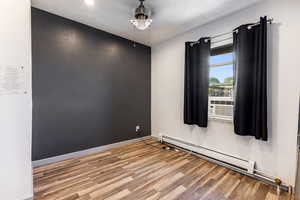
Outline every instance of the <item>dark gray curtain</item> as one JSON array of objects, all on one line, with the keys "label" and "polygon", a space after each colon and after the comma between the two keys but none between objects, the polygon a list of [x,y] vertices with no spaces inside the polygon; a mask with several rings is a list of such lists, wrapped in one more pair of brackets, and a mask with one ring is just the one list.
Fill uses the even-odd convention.
[{"label": "dark gray curtain", "polygon": [[260,24],[249,29],[249,24],[238,27],[238,32],[233,34],[234,39],[233,46],[235,57],[234,65],[235,75],[235,97],[234,120],[234,129],[236,134],[246,136],[255,136],[256,139],[267,141],[268,137],[267,120],[267,17],[260,18]]},{"label": "dark gray curtain", "polygon": [[201,38],[198,43],[191,46],[191,42],[186,42],[185,47],[185,80],[184,103],[184,123],[190,125],[197,125],[200,127],[207,127],[208,117],[208,101],[209,79],[209,70],[210,48],[210,41],[206,38]]}]

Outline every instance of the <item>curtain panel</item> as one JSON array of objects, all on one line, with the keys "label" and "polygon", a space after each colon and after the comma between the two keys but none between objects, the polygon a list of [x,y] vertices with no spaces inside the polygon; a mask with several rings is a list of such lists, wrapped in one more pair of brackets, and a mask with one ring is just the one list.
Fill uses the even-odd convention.
[{"label": "curtain panel", "polygon": [[191,45],[194,42],[186,42],[185,47],[185,74],[184,97],[184,123],[190,125],[197,125],[200,127],[207,127],[208,121],[208,101],[209,79],[209,68],[210,52],[211,44],[209,38],[201,38],[198,43]]},{"label": "curtain panel", "polygon": [[235,98],[234,115],[234,129],[236,134],[244,136],[253,136],[257,139],[268,141],[267,114],[267,17],[261,17],[259,25],[255,25],[250,28],[251,24],[243,25],[237,28],[237,32],[234,32],[233,37],[234,61]]}]

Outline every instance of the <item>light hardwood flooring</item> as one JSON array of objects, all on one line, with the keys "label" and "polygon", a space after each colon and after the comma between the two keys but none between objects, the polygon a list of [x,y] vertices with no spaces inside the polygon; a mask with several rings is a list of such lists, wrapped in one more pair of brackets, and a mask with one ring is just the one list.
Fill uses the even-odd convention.
[{"label": "light hardwood flooring", "polygon": [[[171,200],[175,199],[186,200],[290,200],[291,198],[286,192],[277,197],[275,188],[266,184],[212,163],[208,162],[197,157],[186,153],[164,150],[148,145],[143,142],[137,143],[128,145],[74,159],[64,161],[40,167],[34,169],[34,191],[36,200],[115,200],[119,199],[130,200]],[[162,145],[151,139],[146,141],[157,147]]]}]

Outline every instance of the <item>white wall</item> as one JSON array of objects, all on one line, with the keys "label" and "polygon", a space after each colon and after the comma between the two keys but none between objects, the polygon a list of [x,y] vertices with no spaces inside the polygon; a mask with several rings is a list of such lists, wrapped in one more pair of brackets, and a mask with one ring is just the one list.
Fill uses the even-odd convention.
[{"label": "white wall", "polygon": [[24,95],[14,95],[0,96],[0,170],[0,198],[4,200],[21,200],[29,198],[33,196],[32,191],[31,147],[31,109],[32,105],[31,86],[31,47],[30,0],[0,0],[0,65],[4,66],[11,65],[24,66],[26,71],[25,80],[28,94]]},{"label": "white wall", "polygon": [[[157,45],[152,48],[152,134],[156,137],[160,133],[181,139],[245,158],[256,161],[259,169],[271,175],[282,178],[288,184],[295,185],[296,157],[297,112],[299,104],[300,84],[300,70],[299,47],[300,43],[299,39],[300,31],[300,0],[267,0],[263,2],[227,17],[217,20]],[[269,47],[269,106],[270,110],[269,115],[269,128],[270,140],[266,142],[256,140],[250,137],[235,136],[232,124],[213,121],[210,121],[207,130],[196,127],[188,126],[183,124],[184,64],[184,41],[197,40],[202,36],[207,36],[227,32],[244,23],[253,22],[258,21],[260,16],[267,15],[275,19],[275,24],[271,25]]]}]

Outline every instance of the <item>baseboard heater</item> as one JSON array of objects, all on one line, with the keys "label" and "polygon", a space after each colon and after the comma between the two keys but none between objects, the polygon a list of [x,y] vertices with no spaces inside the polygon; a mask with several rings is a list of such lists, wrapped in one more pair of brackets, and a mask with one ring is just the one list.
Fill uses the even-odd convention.
[{"label": "baseboard heater", "polygon": [[292,193],[292,187],[287,185],[283,183],[280,179],[269,176],[262,172],[261,172],[255,168],[255,162],[251,161],[232,155],[228,154],[218,151],[197,145],[178,139],[163,135],[160,135],[160,142],[167,144],[167,145],[194,155],[199,157],[203,159],[214,163],[230,169],[259,180],[275,186],[276,186],[279,193],[281,189],[282,190],[290,193]]}]

